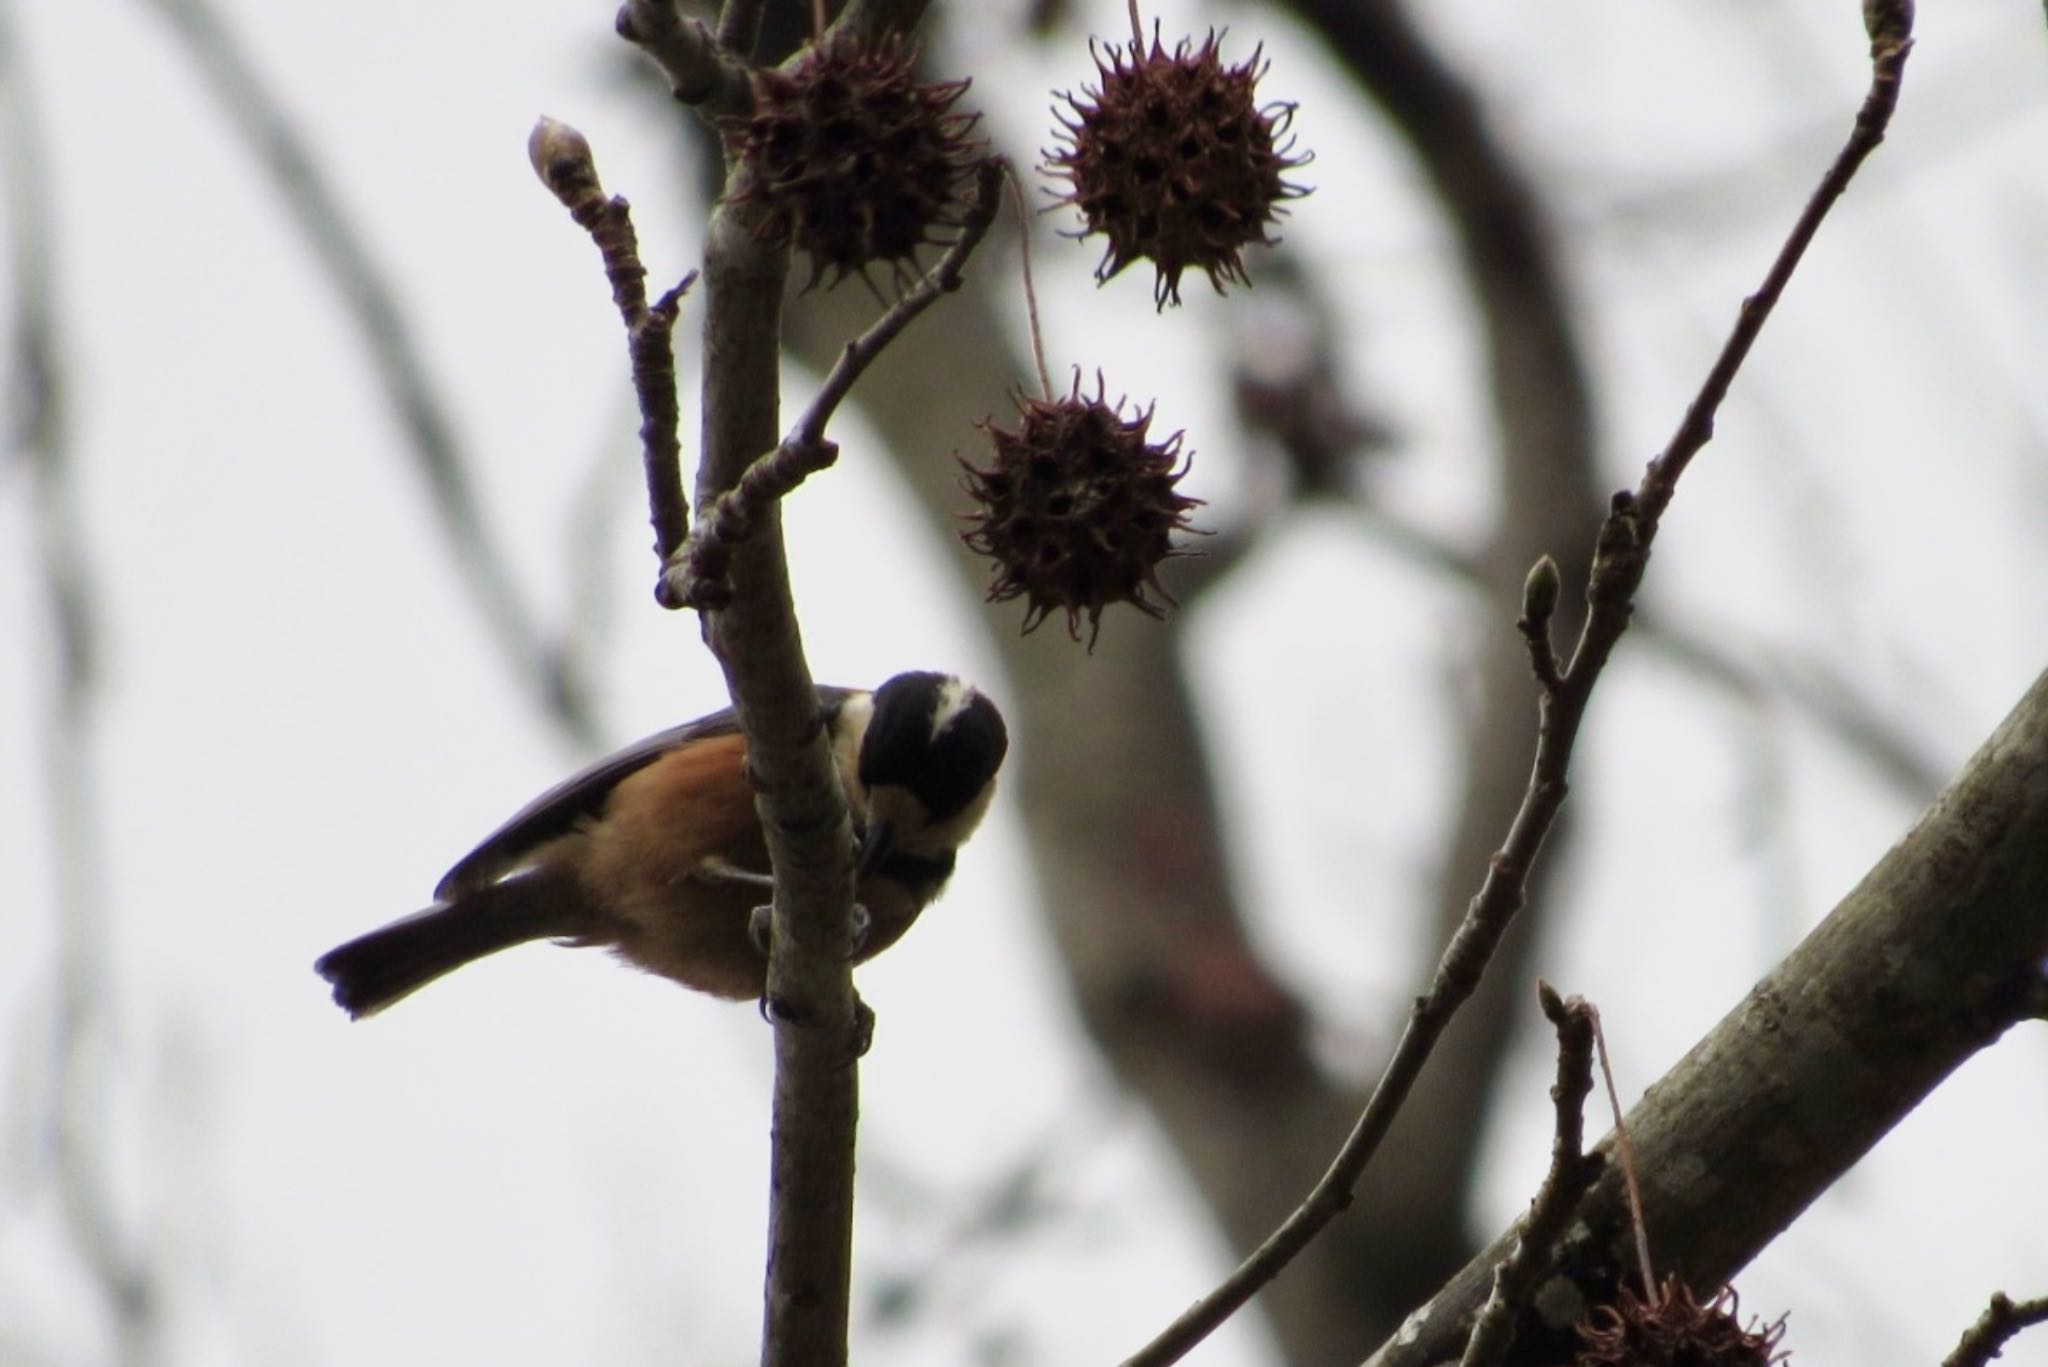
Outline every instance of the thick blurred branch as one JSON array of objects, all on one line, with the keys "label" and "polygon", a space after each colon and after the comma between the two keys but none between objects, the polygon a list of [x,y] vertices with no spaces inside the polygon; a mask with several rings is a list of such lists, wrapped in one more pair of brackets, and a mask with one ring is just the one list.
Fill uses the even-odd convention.
[{"label": "thick blurred branch", "polygon": [[[1281,252],[1261,263],[1258,306],[1269,317],[1238,336],[1233,383],[1241,419],[1285,474],[1289,502],[1330,502],[1345,508],[1365,534],[1418,566],[1475,594],[1479,610],[1497,599],[1499,588],[1485,558],[1380,505],[1373,496],[1372,465],[1396,440],[1383,418],[1342,387],[1343,341],[1327,295]],[[1725,624],[1700,625],[1654,602],[1638,603],[1634,628],[1641,643],[1699,682],[1749,707],[1780,703],[1862,760],[1909,801],[1922,804],[1940,790],[1949,774],[1949,761],[1929,751],[1880,705],[1865,682],[1811,651],[1745,639]],[[1275,510],[1252,509],[1249,519],[1230,529],[1222,557],[1216,540],[1207,542],[1197,568],[1204,578],[1227,574],[1234,553],[1246,551]]]},{"label": "thick blurred branch", "polygon": [[[1476,563],[1495,611],[1515,601],[1527,568],[1546,552],[1557,556],[1566,585],[1583,584],[1601,506],[1592,400],[1573,310],[1544,206],[1506,143],[1490,127],[1478,96],[1438,55],[1398,0],[1288,0],[1408,143],[1446,218],[1480,319],[1491,401],[1500,432],[1500,523]],[[1378,1208],[1353,1215],[1390,1249],[1371,1294],[1413,1303],[1470,1248],[1458,1221],[1445,1215],[1461,1208],[1525,983],[1531,940],[1543,918],[1548,875],[1540,871],[1528,889],[1531,910],[1504,942],[1493,968],[1447,1035],[1385,1147],[1366,1191],[1378,1193]],[[1469,872],[1482,866],[1519,806],[1536,745],[1527,717],[1528,661],[1511,632],[1481,634],[1473,663],[1477,706],[1462,749],[1463,791],[1445,848],[1434,922],[1440,937],[1465,916]],[[1567,594],[1560,630],[1574,630],[1579,605]]]},{"label": "thick blurred branch", "polygon": [[531,690],[543,712],[581,745],[598,740],[594,717],[581,681],[566,674],[561,653],[547,640],[483,514],[470,472],[476,462],[463,448],[455,422],[407,321],[395,287],[371,255],[362,233],[263,77],[209,0],[148,0],[169,22],[236,132],[246,139],[298,223],[364,336],[365,348],[422,475],[473,599],[520,686]]}]

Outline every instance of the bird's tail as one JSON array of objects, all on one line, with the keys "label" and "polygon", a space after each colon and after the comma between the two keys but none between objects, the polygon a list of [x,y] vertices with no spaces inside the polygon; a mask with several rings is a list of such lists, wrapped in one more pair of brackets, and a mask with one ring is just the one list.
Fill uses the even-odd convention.
[{"label": "bird's tail", "polygon": [[546,868],[531,870],[473,889],[341,945],[319,958],[314,969],[332,984],[334,1000],[355,1019],[374,1014],[456,968],[500,950],[533,940],[577,937],[588,928],[572,874]]}]

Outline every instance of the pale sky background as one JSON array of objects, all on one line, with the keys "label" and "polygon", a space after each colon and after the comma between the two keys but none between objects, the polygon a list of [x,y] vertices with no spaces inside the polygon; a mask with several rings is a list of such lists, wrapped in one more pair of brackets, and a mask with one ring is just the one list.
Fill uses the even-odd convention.
[{"label": "pale sky background", "polygon": [[[105,672],[93,781],[111,1035],[100,1113],[120,1232],[154,1256],[167,1364],[745,1363],[755,1356],[765,1188],[768,1035],[750,1010],[692,997],[588,954],[526,949],[463,972],[370,1024],[350,1026],[309,970],[321,949],[418,906],[445,866],[580,758],[548,735],[480,629],[356,337],[300,235],[150,3],[9,4],[45,143],[83,538]],[[2039,6],[2019,0],[1926,4],[1899,121],[1793,285],[1666,523],[1648,593],[1743,654],[1798,648],[1850,672],[1920,749],[1959,765],[2048,660],[2048,40]],[[526,129],[544,111],[587,132],[609,189],[630,195],[657,276],[696,265],[696,228],[661,114],[617,86],[610,3],[259,5],[224,6],[395,279],[522,583],[552,625],[578,612],[563,572],[576,520],[591,505],[611,515],[596,662],[606,738],[618,744],[725,701],[692,622],[652,608],[623,349],[593,251],[525,166]],[[926,1300],[905,1328],[864,1321],[856,1358],[894,1364],[1116,1361],[1224,1271],[1224,1255],[1138,1108],[1118,1101],[1071,1018],[1039,926],[1013,814],[1001,807],[939,908],[860,981],[881,1022],[863,1079],[861,1292],[907,1280]],[[1867,74],[1854,3],[1436,0],[1431,17],[1555,200],[1592,343],[1613,485],[1635,482],[1848,124]],[[1320,1008],[1338,1067],[1371,1060],[1421,968],[1402,921],[1434,877],[1463,642],[1509,627],[1329,514],[1292,518],[1203,610],[1192,641],[1260,941]],[[1602,1004],[1630,1098],[1668,1067],[1908,827],[1917,807],[1787,708],[1740,709],[1629,642],[1597,699],[1575,786],[1579,833],[1543,975]],[[2048,1294],[2048,1044],[2036,1026],[1970,1064],[1739,1280],[1747,1310],[1790,1312],[1799,1362],[1934,1364],[1993,1292]],[[1316,190],[1285,227],[1335,295],[1360,383],[1403,434],[1380,488],[1388,504],[1454,538],[1486,525],[1491,436],[1466,302],[1412,168],[1301,37],[1258,11],[1153,2],[1168,35],[1228,22],[1228,57],[1267,42],[1266,97],[1295,99]],[[27,469],[0,463],[0,1364],[108,1362],[104,1314],[65,1234],[43,1149],[56,907],[41,737],[52,663]],[[905,667],[955,668],[1005,692],[976,614],[930,571],[937,540],[898,503],[887,468],[843,417],[844,461],[789,505],[795,579],[815,674],[865,685]],[[1226,518],[1241,484],[1214,366],[1257,295],[1153,316],[1146,272],[1094,289],[1095,246],[1051,243],[1039,260],[1053,364],[1096,366],[1190,435],[1196,488]],[[1035,49],[1015,42],[1005,8],[950,47],[996,126],[1041,146],[1050,94],[1089,77],[1081,36]],[[1531,1032],[1495,1131],[1476,1223],[1489,1233],[1524,1204],[1547,1153],[1549,1044]],[[1035,1219],[1021,1238],[974,1235],[995,1186],[1045,1153]],[[1269,1362],[1251,1321],[1200,1351],[1206,1367]],[[2010,1367],[2048,1365],[2048,1331],[2007,1350]],[[1076,5],[1101,33],[1123,33],[1122,4]]]}]

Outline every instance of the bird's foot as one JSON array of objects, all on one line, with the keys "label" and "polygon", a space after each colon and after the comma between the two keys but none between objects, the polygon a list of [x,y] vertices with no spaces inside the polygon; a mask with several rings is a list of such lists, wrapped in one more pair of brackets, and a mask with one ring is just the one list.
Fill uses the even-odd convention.
[{"label": "bird's foot", "polygon": [[[850,1065],[866,1055],[872,1044],[875,1022],[875,1013],[856,992],[854,996],[852,1016],[847,1028],[845,1063]],[[799,1009],[792,1003],[771,993],[764,993],[759,1002],[761,1018],[772,1026],[788,1025],[798,1028],[824,1027],[827,1023],[814,1013]]]},{"label": "bird's foot", "polygon": [[[772,906],[760,905],[750,909],[747,931],[750,943],[765,960],[769,956],[772,939]],[[855,902],[852,909],[849,959],[856,962],[862,958],[873,928],[873,918],[864,905]]]}]

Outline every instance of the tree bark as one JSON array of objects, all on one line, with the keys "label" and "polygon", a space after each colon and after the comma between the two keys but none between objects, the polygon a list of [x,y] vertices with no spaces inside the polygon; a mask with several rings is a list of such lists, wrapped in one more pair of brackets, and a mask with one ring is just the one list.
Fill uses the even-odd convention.
[{"label": "tree bark", "polygon": [[[2044,1006],[2048,949],[2048,672],[2043,673],[1992,737],[1916,825],[1813,932],[1643,1098],[1628,1117],[1653,1255],[1699,1291],[1711,1291],[1732,1276],[1964,1061]],[[1611,1166],[1590,1194],[1565,1244],[1559,1267],[1521,1325],[1508,1362],[1540,1367],[1565,1359],[1571,1324],[1585,1305],[1612,1297],[1622,1273],[1635,1267],[1621,1172]],[[1405,1367],[1454,1360],[1518,1226],[1467,1265],[1370,1360],[1371,1367]]]}]

